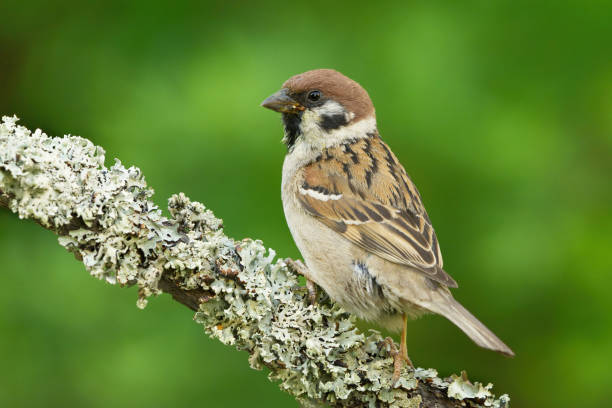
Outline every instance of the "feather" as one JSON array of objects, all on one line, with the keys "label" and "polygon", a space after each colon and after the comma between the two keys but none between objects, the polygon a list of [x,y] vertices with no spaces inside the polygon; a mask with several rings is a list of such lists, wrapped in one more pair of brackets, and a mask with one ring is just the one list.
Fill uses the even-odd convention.
[{"label": "feather", "polygon": [[362,248],[392,262],[408,266],[449,287],[457,287],[457,283],[442,269],[443,263],[436,235],[422,203],[418,190],[394,155],[377,134],[373,133],[369,138],[350,140],[338,146],[328,148],[314,161],[301,170],[298,200],[304,210],[314,216],[325,225]]}]

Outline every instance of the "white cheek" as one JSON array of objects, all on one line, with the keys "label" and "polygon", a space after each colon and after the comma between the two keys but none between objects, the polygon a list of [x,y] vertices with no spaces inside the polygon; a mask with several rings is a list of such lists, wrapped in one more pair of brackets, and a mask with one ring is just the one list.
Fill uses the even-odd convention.
[{"label": "white cheek", "polygon": [[321,115],[325,115],[330,116],[334,115],[343,114],[347,115],[347,112],[343,106],[338,103],[330,100],[321,106],[314,109],[313,110],[317,111]]},{"label": "white cheek", "polygon": [[[330,100],[318,107],[310,109],[304,111],[300,125],[300,135],[297,140],[293,150],[315,151],[314,155],[322,149],[339,144],[348,139],[361,138],[367,137],[369,133],[376,130],[376,121],[374,116],[366,118],[354,123],[351,123],[355,116],[354,112],[347,112],[345,108],[339,103]],[[329,131],[324,130],[321,126],[322,116],[335,116],[333,115],[345,115],[346,120],[349,124],[333,130]]]},{"label": "white cheek", "polygon": [[354,119],[355,114],[346,110],[343,106],[336,102],[330,100],[320,107],[313,109],[321,116],[327,116],[344,115],[347,123]]},{"label": "white cheek", "polygon": [[306,110],[302,116],[301,127],[302,134],[305,135],[309,142],[314,145],[326,145],[329,133],[323,130],[320,125],[323,116],[345,115],[348,122],[354,118],[354,113],[346,111],[342,105],[334,101],[329,100],[321,106]]}]

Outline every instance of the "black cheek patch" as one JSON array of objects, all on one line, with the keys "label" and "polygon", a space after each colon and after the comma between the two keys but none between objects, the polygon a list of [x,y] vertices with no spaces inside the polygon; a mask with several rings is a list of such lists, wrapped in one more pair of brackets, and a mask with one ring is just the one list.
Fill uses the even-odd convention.
[{"label": "black cheek patch", "polygon": [[323,115],[321,117],[320,127],[327,131],[336,129],[347,124],[348,122],[345,114],[341,113],[343,114]]}]

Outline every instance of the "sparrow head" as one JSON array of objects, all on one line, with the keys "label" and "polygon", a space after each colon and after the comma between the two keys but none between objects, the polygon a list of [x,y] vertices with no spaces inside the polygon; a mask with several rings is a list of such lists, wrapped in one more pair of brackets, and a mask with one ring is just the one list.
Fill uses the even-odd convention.
[{"label": "sparrow head", "polygon": [[284,141],[290,150],[299,142],[303,142],[314,147],[322,147],[331,146],[351,137],[363,137],[376,128],[374,107],[368,94],[357,82],[332,69],[317,69],[293,76],[285,82],[280,90],[263,101],[262,106],[281,113],[285,131]]}]

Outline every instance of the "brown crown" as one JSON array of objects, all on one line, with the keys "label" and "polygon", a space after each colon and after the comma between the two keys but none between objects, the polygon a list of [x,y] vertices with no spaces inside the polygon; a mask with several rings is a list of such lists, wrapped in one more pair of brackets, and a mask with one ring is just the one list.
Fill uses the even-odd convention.
[{"label": "brown crown", "polygon": [[332,69],[318,69],[305,72],[294,76],[287,80],[283,85],[284,88],[288,88],[291,92],[299,93],[311,90],[318,90],[328,97],[344,106],[350,112],[355,114],[354,122],[375,115],[374,107],[367,92],[360,84],[337,71]]}]

